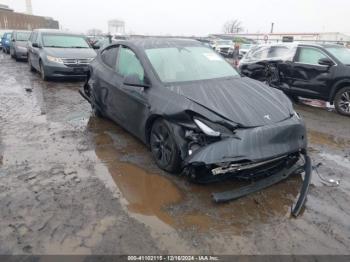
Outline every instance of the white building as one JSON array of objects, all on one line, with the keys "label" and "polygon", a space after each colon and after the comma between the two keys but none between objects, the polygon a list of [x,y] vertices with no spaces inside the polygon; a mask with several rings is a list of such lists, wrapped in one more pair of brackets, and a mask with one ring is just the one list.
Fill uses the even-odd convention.
[{"label": "white building", "polygon": [[112,20],[108,21],[108,30],[111,35],[125,35],[125,22],[121,20],[113,19],[115,20]]}]

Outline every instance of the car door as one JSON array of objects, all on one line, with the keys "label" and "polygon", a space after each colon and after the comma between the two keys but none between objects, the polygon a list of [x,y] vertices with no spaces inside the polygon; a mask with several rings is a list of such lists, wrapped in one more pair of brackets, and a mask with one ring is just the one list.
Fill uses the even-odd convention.
[{"label": "car door", "polygon": [[323,58],[329,58],[329,56],[318,47],[304,46],[299,46],[296,54],[294,59],[291,80],[291,90],[293,94],[294,94],[311,98],[325,98],[328,96],[332,79],[334,74],[334,66],[327,66],[319,64],[319,60]]},{"label": "car door", "polygon": [[147,88],[143,87],[126,85],[123,83],[126,76],[133,75],[137,75],[142,83],[145,79],[145,71],[141,62],[134,51],[128,47],[121,45],[119,51],[117,66],[117,73],[120,77],[118,83],[119,88],[115,89],[115,103],[118,105],[120,114],[119,117],[124,124],[125,128],[127,129],[135,135],[141,138],[144,136],[144,123],[149,113],[149,109],[147,95]]},{"label": "car door", "polygon": [[98,86],[98,88],[94,88],[94,93],[95,99],[101,110],[106,114],[113,120],[120,123],[119,114],[119,108],[117,104],[113,102],[116,94],[115,90],[119,88],[120,77],[116,74],[117,58],[119,50],[119,45],[112,45],[101,51],[100,60],[101,58],[101,66],[95,67],[93,68],[94,74],[99,77],[93,77],[90,79],[92,86]]},{"label": "car door", "polygon": [[34,32],[31,37],[29,46],[28,47],[28,51],[30,58],[29,58],[32,65],[34,67],[39,70],[39,48],[37,47],[33,47],[33,44],[38,44],[38,33],[36,32]]}]

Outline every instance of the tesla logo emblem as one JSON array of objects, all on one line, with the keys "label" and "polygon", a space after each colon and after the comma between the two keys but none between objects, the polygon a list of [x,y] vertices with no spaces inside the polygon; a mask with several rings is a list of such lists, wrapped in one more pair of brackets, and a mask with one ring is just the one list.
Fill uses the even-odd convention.
[{"label": "tesla logo emblem", "polygon": [[266,115],[265,114],[264,119],[268,120],[272,120],[271,119],[270,115]]}]

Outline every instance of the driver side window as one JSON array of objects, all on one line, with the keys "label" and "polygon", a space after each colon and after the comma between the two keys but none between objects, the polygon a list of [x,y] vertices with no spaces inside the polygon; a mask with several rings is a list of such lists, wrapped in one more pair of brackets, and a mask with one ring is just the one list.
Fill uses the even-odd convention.
[{"label": "driver side window", "polygon": [[143,83],[144,80],[144,70],[138,58],[137,58],[135,53],[130,49],[126,47],[121,47],[120,49],[117,68],[118,73],[124,77],[130,75],[136,74]]}]

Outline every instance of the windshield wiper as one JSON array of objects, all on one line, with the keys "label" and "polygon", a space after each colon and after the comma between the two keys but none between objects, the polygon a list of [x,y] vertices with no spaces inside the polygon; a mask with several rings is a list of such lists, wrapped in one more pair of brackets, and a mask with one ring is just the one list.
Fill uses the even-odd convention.
[{"label": "windshield wiper", "polygon": [[66,48],[62,46],[49,45],[51,46],[45,46],[43,47],[54,48]]},{"label": "windshield wiper", "polygon": [[75,46],[71,46],[66,48],[78,48],[85,49],[89,47]]}]

